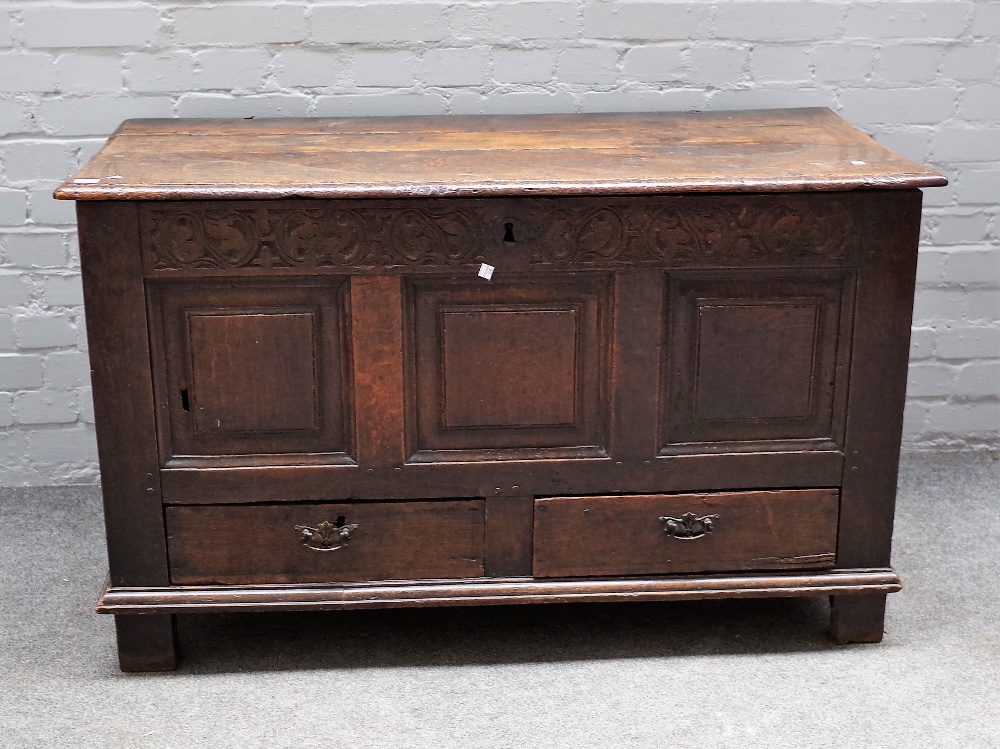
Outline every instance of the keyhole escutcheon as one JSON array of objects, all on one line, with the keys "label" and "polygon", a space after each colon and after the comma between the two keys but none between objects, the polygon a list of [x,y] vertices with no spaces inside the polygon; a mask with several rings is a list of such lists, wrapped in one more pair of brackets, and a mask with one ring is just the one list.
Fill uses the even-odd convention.
[{"label": "keyhole escutcheon", "polygon": [[514,225],[511,221],[504,224],[504,234],[503,241],[505,242],[512,243],[516,241],[514,235]]}]

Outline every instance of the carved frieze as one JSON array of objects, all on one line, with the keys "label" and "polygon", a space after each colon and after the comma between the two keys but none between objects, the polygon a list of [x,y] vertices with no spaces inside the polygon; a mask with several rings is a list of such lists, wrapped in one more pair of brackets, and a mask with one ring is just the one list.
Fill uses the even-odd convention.
[{"label": "carved frieze", "polygon": [[341,208],[331,204],[303,207],[240,206],[230,203],[218,208],[185,203],[183,207],[143,206],[143,235],[148,267],[152,270],[193,269],[360,267],[392,265],[452,265],[482,261],[480,228],[485,222],[481,217],[466,209],[390,208]]},{"label": "carved frieze", "polygon": [[644,201],[580,211],[559,208],[531,218],[539,230],[532,259],[533,263],[578,266],[600,266],[619,263],[680,265],[721,263],[792,262],[814,258],[841,260],[851,255],[855,247],[852,212],[832,201],[816,206],[777,197],[751,200],[698,198],[673,201]]},{"label": "carved frieze", "polygon": [[843,261],[852,257],[857,248],[854,213],[843,200],[794,195],[622,199],[592,198],[435,201],[408,201],[405,205],[357,201],[305,201],[282,205],[251,202],[148,204],[140,206],[147,266],[150,271],[197,269],[435,266],[454,266],[484,262],[500,253],[519,254],[528,265],[563,267],[617,267],[623,265],[661,265],[667,267],[721,264],[791,263],[814,260]]}]

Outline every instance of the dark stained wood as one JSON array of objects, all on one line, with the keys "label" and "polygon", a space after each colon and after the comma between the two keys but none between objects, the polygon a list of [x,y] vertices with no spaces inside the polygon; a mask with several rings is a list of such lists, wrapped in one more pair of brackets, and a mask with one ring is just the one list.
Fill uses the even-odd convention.
[{"label": "dark stained wood", "polygon": [[229,314],[189,314],[187,322],[190,336],[192,392],[195,397],[189,406],[197,432],[262,432],[315,431],[319,423],[317,355],[315,342],[316,315],[309,312],[265,312],[261,310]]},{"label": "dark stained wood", "polygon": [[650,465],[656,454],[657,415],[659,411],[659,372],[663,322],[662,308],[664,277],[662,273],[629,270],[618,272],[615,277],[614,334],[612,377],[612,430],[611,443],[612,459],[621,464],[642,462],[643,466]]},{"label": "dark stained wood", "polygon": [[[733,112],[558,115],[491,117],[448,116],[364,119],[297,119],[238,121],[159,120],[126,122],[100,154],[55,193],[61,198],[83,200],[270,198],[295,196],[328,198],[422,196],[630,193],[721,191],[753,192],[915,187],[946,184],[940,175],[889,151],[824,108]],[[77,179],[101,180],[95,184],[79,183]]]},{"label": "dark stained wood", "polygon": [[181,456],[208,456],[192,465],[233,465],[247,462],[218,457],[254,454],[291,454],[283,460],[299,462],[304,454],[330,454],[333,460],[345,459],[349,434],[345,387],[347,354],[344,340],[342,279],[335,278],[208,281],[190,284],[164,283],[151,288],[152,347],[159,412],[159,430],[162,458],[165,465],[177,465]]},{"label": "dark stained wood", "polygon": [[400,466],[406,459],[403,390],[403,312],[401,282],[399,278],[385,277],[356,277],[351,279],[351,349],[353,360],[354,407],[357,421],[355,435],[358,463],[363,466]]},{"label": "dark stained wood", "polygon": [[168,578],[155,433],[154,406],[136,205],[98,202],[77,205],[86,320],[108,548],[111,585],[166,585]]},{"label": "dark stained wood", "polygon": [[474,199],[217,201],[151,202],[140,204],[144,262],[148,277],[282,276],[291,273],[313,276],[327,273],[440,275],[443,267],[482,286],[476,272],[484,261],[496,268],[495,283],[535,270],[798,267],[854,267],[859,249],[859,223],[866,192],[841,193],[672,196],[544,197]]},{"label": "dark stained wood", "polygon": [[820,305],[816,299],[801,299],[753,304],[744,299],[727,303],[716,300],[702,305],[698,311],[697,355],[695,359],[697,375],[693,408],[696,419],[710,421],[737,421],[751,419],[807,419],[813,410],[812,395],[815,389],[817,352],[817,330],[820,319]]},{"label": "dark stained wood", "polygon": [[683,600],[843,594],[884,594],[901,590],[899,578],[891,569],[875,569],[800,573],[761,574],[562,580],[511,579],[297,586],[177,586],[166,588],[107,588],[98,603],[99,613],[158,611],[184,612],[247,611],[486,605],[655,600]]},{"label": "dark stained wood", "polygon": [[[534,558],[533,569],[535,577],[602,576],[775,569],[808,569],[833,567],[836,548],[838,503],[836,489],[710,494],[642,495],[543,498],[535,500]],[[665,532],[670,526],[663,518],[671,518],[678,524],[690,519],[695,524],[686,536],[683,529],[675,534]],[[706,517],[712,525],[710,531],[700,525]]]},{"label": "dark stained wood", "polygon": [[886,593],[872,593],[863,595],[847,595],[839,594],[830,596],[831,607],[830,638],[838,644],[861,643],[878,643],[883,639],[886,602]]},{"label": "dark stained wood", "polygon": [[412,352],[409,420],[414,429],[415,460],[476,459],[477,451],[508,450],[509,457],[559,457],[544,448],[590,448],[585,454],[606,456],[608,425],[609,284],[606,276],[539,276],[524,277],[412,282],[407,297],[412,323],[407,349]]},{"label": "dark stained wood", "polygon": [[812,440],[817,447],[842,446],[853,294],[851,274],[834,269],[793,273],[776,271],[672,272],[669,305],[670,335],[666,355],[663,401],[666,405],[661,439],[664,449],[676,444],[732,442],[759,443],[778,440]]},{"label": "dark stained wood", "polygon": [[485,571],[487,576],[498,577],[531,576],[532,563],[533,496],[496,496],[486,498],[485,503],[486,520],[485,533]]},{"label": "dark stained wood", "polygon": [[841,475],[843,459],[840,451],[802,450],[777,444],[768,452],[664,455],[649,462],[580,458],[556,460],[534,459],[500,459],[496,456],[476,462],[446,462],[410,463],[398,468],[370,468],[359,470],[356,466],[326,465],[274,466],[272,457],[260,458],[257,467],[223,468],[206,471],[196,468],[161,470],[164,501],[171,504],[199,504],[322,500],[334,496],[370,499],[458,497],[529,494],[534,495],[586,494],[596,486],[609,486],[614,492],[637,493],[731,490],[746,488],[780,488],[836,486]]},{"label": "dark stained wood", "polygon": [[[166,512],[167,534],[172,584],[324,582],[328,581],[475,577],[483,575],[484,509],[482,500],[450,502],[285,504],[248,506],[169,507]],[[351,531],[341,547],[319,549],[304,542],[302,528],[315,528],[325,522]]]},{"label": "dark stained wood", "polygon": [[919,234],[921,192],[913,190],[873,195],[869,207],[858,286],[855,335],[851,369],[838,556],[839,567],[889,565],[909,349],[909,342]]},{"label": "dark stained wood", "polygon": [[888,566],[920,206],[916,186],[944,184],[944,177],[890,153],[825,109],[741,113],[127,122],[90,165],[56,194],[82,200],[80,228],[111,565],[110,583],[98,610],[124,615],[119,630],[124,668],[169,668],[174,654],[165,616],[180,611],[454,605],[785,595],[833,595],[831,636],[842,642],[880,637],[885,596],[900,584]]},{"label": "dark stained wood", "polygon": [[577,426],[578,337],[582,314],[575,306],[552,309],[521,309],[511,306],[489,309],[467,307],[440,311],[438,338],[443,354],[441,361],[443,388],[441,415],[443,428],[538,427]]},{"label": "dark stained wood", "polygon": [[143,612],[137,613],[116,614],[115,619],[116,638],[120,670],[124,672],[152,672],[173,670],[177,667],[176,619],[173,614]]}]

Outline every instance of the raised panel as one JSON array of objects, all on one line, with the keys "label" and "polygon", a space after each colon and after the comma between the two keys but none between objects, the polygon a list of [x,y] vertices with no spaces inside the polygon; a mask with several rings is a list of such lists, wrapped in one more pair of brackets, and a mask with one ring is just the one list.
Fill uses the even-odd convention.
[{"label": "raised panel", "polygon": [[608,375],[610,355],[610,285],[605,275],[572,276],[538,276],[502,283],[414,280],[408,284],[408,339],[407,412],[411,461],[465,460],[482,451],[495,451],[484,458],[605,456],[608,427]]},{"label": "raised panel", "polygon": [[752,450],[791,446],[827,448],[842,444],[852,297],[850,272],[830,270],[810,273],[750,272],[671,274],[668,286],[667,339],[662,370],[661,451],[704,450],[706,443],[723,443],[735,449]]},{"label": "raised panel", "polygon": [[695,404],[695,419],[702,420],[808,418],[812,400],[821,308],[816,300],[786,301],[767,300],[752,304],[740,302],[729,304],[711,300],[698,303],[696,337],[698,345]]},{"label": "raised panel", "polygon": [[193,414],[196,434],[219,434],[227,432],[314,430],[318,425],[318,386],[316,331],[319,322],[317,312],[282,313],[218,314],[193,311],[187,313],[193,399],[189,395],[189,407]]},{"label": "raised panel", "polygon": [[442,309],[440,316],[444,390],[443,428],[532,427],[571,427],[576,425],[578,329],[581,315],[577,309],[486,309],[467,311]]},{"label": "raised panel", "polygon": [[204,281],[183,286],[167,283],[151,287],[152,346],[161,460],[167,466],[257,464],[264,457],[267,463],[343,462],[349,447],[349,412],[345,391],[347,354],[345,345],[343,284],[340,279]]}]

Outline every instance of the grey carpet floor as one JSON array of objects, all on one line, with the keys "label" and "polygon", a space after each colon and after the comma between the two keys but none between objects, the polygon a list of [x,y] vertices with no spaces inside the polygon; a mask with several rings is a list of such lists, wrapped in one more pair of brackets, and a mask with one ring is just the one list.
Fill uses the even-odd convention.
[{"label": "grey carpet floor", "polygon": [[158,747],[290,747],[757,747],[778,748],[1000,747],[1000,462],[987,455],[907,455],[901,472],[894,561],[907,587],[889,598],[886,638],[880,645],[833,646],[825,637],[828,604],[820,598],[644,604],[607,604],[270,615],[193,615],[179,618],[182,665],[174,674],[124,675],[116,668],[112,619],[91,613],[105,567],[99,496],[95,488],[0,489],[0,747]]}]

